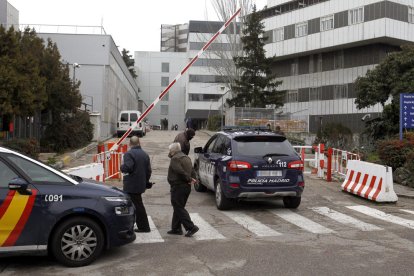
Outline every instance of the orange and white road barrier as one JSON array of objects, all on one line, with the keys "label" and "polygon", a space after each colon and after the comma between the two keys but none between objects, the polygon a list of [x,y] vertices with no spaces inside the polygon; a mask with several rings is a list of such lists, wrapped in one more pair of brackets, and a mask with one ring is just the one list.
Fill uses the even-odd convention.
[{"label": "orange and white road barrier", "polygon": [[364,198],[378,202],[396,202],[398,198],[393,188],[393,179],[391,167],[384,166],[367,162],[356,160],[349,160],[347,163],[347,169],[346,178],[342,185],[342,190],[352,193]]},{"label": "orange and white road barrier", "polygon": [[65,172],[65,173],[85,178],[103,182],[105,181],[104,172],[104,168],[102,163],[93,163],[86,165],[72,168],[65,170],[62,171]]},{"label": "orange and white road barrier", "polygon": [[115,151],[125,138],[129,136],[132,131],[137,125],[139,123],[144,119],[164,96],[168,93],[170,89],[181,77],[197,60],[209,47],[216,38],[225,30],[241,11],[240,7],[225,23],[220,29],[205,45],[197,54],[184,68],[166,88],[161,93],[145,111],[141,115],[136,122],[131,125],[130,127],[124,134],[110,149],[110,151]]}]

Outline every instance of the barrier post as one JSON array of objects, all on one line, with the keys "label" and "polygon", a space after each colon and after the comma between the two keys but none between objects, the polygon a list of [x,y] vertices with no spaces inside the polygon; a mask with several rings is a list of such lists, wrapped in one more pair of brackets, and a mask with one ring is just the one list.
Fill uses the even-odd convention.
[{"label": "barrier post", "polygon": [[332,148],[330,148],[328,149],[327,164],[327,182],[332,182],[332,155],[333,151]]},{"label": "barrier post", "polygon": [[324,144],[319,144],[318,148],[319,156],[319,164],[317,164],[318,168],[318,177],[323,178],[324,176],[324,164],[325,160],[324,152],[325,148]]}]

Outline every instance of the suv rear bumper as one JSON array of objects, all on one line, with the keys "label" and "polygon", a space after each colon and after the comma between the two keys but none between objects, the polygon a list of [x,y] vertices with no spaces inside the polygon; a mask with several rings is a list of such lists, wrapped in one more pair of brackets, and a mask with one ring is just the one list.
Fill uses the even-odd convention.
[{"label": "suv rear bumper", "polygon": [[275,198],[289,196],[298,196],[297,192],[293,191],[289,191],[291,192],[241,192],[238,197],[238,198],[243,199],[256,199],[271,198]]}]

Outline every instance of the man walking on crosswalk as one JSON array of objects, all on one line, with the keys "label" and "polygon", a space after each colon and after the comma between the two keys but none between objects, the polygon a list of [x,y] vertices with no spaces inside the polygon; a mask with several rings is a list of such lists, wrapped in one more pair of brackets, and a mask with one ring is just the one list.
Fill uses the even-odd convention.
[{"label": "man walking on crosswalk", "polygon": [[171,227],[171,230],[166,233],[176,235],[182,235],[183,233],[181,225],[183,225],[186,231],[185,237],[192,237],[199,229],[192,221],[189,214],[185,208],[189,196],[191,192],[191,185],[196,184],[196,176],[192,166],[191,159],[181,151],[180,143],[174,143],[169,146],[169,156],[171,159],[168,171],[168,181],[171,186],[171,203],[174,209]]}]

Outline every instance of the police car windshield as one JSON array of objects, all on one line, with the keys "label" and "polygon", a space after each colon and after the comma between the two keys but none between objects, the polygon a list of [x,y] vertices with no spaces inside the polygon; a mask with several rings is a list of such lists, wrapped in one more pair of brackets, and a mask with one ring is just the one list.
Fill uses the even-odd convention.
[{"label": "police car windshield", "polygon": [[240,136],[235,138],[234,139],[234,143],[232,149],[234,154],[236,155],[253,156],[257,157],[258,156],[262,157],[269,154],[281,156],[288,156],[295,155],[295,151],[291,144],[287,141],[285,137],[279,136]]}]

